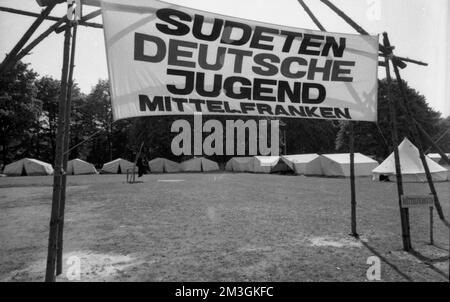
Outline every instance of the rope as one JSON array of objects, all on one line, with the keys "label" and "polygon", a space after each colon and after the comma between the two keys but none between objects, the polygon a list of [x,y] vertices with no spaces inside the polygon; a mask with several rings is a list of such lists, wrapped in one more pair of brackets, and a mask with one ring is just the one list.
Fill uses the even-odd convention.
[{"label": "rope", "polygon": [[381,136],[382,137],[385,144],[388,149],[389,149],[389,145],[387,140],[383,134],[379,125],[377,121],[376,125],[379,132]]},{"label": "rope", "polygon": [[[65,152],[63,153],[64,155],[70,152],[81,145],[92,139],[93,137],[106,130],[107,129],[101,129],[95,132],[86,139],[85,139],[81,142],[70,148]],[[108,126],[110,127],[118,120],[114,121]]]}]

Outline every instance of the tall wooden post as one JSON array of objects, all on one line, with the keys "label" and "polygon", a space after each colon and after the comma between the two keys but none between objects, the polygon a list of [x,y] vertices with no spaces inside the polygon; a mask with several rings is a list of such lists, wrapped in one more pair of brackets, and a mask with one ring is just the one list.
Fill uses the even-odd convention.
[{"label": "tall wooden post", "polygon": [[53,190],[49,237],[46,273],[45,280],[47,282],[55,282],[55,270],[57,251],[57,246],[60,206],[60,197],[63,169],[63,147],[65,132],[65,120],[67,92],[67,81],[69,64],[70,46],[70,27],[67,27],[65,31],[64,40],[63,63],[61,81],[61,90],[59,98],[59,105],[57,131],[56,139],[55,162]]},{"label": "tall wooden post", "polygon": [[[403,208],[401,200],[404,193],[403,188],[403,184],[401,170],[399,153],[398,148],[398,140],[397,117],[396,119],[397,112],[397,108],[392,96],[392,80],[390,70],[390,62],[388,57],[386,54],[385,61],[386,75],[388,84],[387,87],[387,91],[389,104],[390,118],[391,118],[392,140],[394,152],[397,185],[398,199],[400,211],[401,223],[402,235],[403,247],[406,252],[412,249],[410,234],[409,213],[408,208]],[[386,48],[390,48],[390,44],[387,38],[387,34],[384,32],[384,44]]]},{"label": "tall wooden post", "polygon": [[65,208],[66,194],[67,172],[68,160],[69,156],[70,134],[70,119],[72,103],[73,73],[75,65],[75,54],[76,44],[77,26],[76,23],[73,27],[72,40],[69,75],[68,76],[67,100],[66,104],[65,121],[64,149],[63,162],[63,168],[64,172],[62,176],[61,191],[60,203],[59,212],[59,226],[57,246],[56,274],[57,276],[62,273],[63,251],[63,240],[64,220]]},{"label": "tall wooden post", "polygon": [[[393,63],[393,66],[399,88],[401,93],[402,99],[402,108],[407,115],[409,120],[413,122],[412,127],[409,128],[413,136],[418,149],[421,162],[424,168],[426,177],[428,182],[431,193],[434,197],[435,205],[436,210],[440,218],[447,227],[450,227],[449,223],[446,219],[441,206],[439,200],[437,193],[426,158],[424,153],[424,149],[421,140],[421,134],[425,137],[424,133],[427,135],[426,133],[420,125],[415,119],[408,106],[408,97],[406,92],[406,88],[401,77],[399,69],[397,65]],[[387,33],[384,33],[384,39],[389,47],[390,47],[389,39]],[[390,55],[391,61],[393,56],[392,49],[389,50],[391,51]],[[444,153],[445,158],[447,158]]]},{"label": "tall wooden post", "polygon": [[348,122],[349,136],[349,140],[350,162],[350,175],[351,197],[351,236],[358,238],[359,236],[357,232],[356,209],[356,194],[355,175],[354,152],[354,134],[353,121]]}]

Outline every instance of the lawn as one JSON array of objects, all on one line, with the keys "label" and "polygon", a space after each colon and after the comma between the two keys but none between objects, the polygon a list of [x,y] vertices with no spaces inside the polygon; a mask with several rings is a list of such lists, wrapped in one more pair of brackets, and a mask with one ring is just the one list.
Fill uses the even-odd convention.
[{"label": "lawn", "polygon": [[[357,178],[357,222],[361,240],[350,238],[350,199],[348,179],[315,178],[275,175],[215,173],[211,174],[181,174],[145,175],[137,184],[126,184],[124,175],[69,176],[68,183],[64,251],[66,259],[80,258],[81,264],[81,281],[366,281],[367,258],[374,255],[381,259],[381,281],[448,281],[448,263],[449,233],[435,214],[435,246],[429,245],[428,209],[415,209],[410,211],[411,229],[414,253],[402,252],[399,211],[395,183],[379,183],[367,178]],[[51,207],[52,177],[0,177],[0,281],[42,281],[44,276],[48,238],[48,227]],[[447,218],[449,212],[450,182],[435,184]],[[405,184],[407,194],[429,194],[428,184]],[[66,270],[71,265],[65,265],[63,274],[57,280],[66,281]]]}]

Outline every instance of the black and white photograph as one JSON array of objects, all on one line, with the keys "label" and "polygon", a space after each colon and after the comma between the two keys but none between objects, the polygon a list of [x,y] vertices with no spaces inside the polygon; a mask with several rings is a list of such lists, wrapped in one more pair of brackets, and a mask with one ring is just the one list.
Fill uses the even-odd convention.
[{"label": "black and white photograph", "polygon": [[87,283],[145,282],[158,288],[163,297],[206,299],[228,297],[279,298],[289,290],[306,283],[449,283],[450,271],[450,0],[163,0],[0,0],[0,283],[32,282]]}]

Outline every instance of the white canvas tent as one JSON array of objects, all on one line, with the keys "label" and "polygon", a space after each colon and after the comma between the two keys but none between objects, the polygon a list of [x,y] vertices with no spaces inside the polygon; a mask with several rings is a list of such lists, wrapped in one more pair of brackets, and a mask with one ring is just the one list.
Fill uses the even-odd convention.
[{"label": "white canvas tent", "polygon": [[225,168],[226,171],[241,172],[252,172],[253,170],[253,164],[254,158],[252,157],[235,157],[233,158],[232,158],[226,163]]},{"label": "white canvas tent", "polygon": [[[332,154],[322,155],[320,158],[323,175],[331,177],[350,177],[350,153],[345,153],[343,154]],[[376,168],[379,163],[371,158],[364,155],[360,153],[354,153],[354,161],[355,177],[372,176],[372,170]]]},{"label": "white canvas tent", "polygon": [[[117,159],[112,161],[104,164],[101,170],[102,173],[117,174],[123,174],[127,173],[128,170],[132,170],[134,165],[132,162],[119,158]],[[134,170],[137,171],[137,168]]]},{"label": "white canvas tent", "polygon": [[73,159],[68,162],[67,170],[67,174],[72,175],[95,174],[98,173],[93,164],[87,162],[80,159]]},{"label": "white canvas tent", "polygon": [[5,166],[3,173],[9,176],[32,176],[49,175],[53,175],[53,169],[51,165],[47,163],[35,159],[25,158],[18,161],[12,163]]},{"label": "white canvas tent", "polygon": [[[442,159],[440,154],[436,153],[431,153],[426,155],[428,156],[428,157],[437,163],[443,163],[444,161]],[[446,153],[447,157],[449,157],[450,159],[450,153]]]},{"label": "white canvas tent", "polygon": [[215,171],[219,170],[219,165],[215,162],[202,157],[197,157],[199,158],[195,158],[182,162],[181,165],[181,170],[184,172],[204,172]]},{"label": "white canvas tent", "polygon": [[[418,150],[406,137],[399,146],[400,165],[402,176],[402,180],[405,182],[425,182],[427,181],[424,168],[421,161]],[[379,180],[379,176],[382,175],[391,176],[390,180],[396,181],[395,159],[393,152],[388,158],[375,169],[373,171],[373,176],[374,180]],[[449,179],[448,170],[438,164],[427,156],[425,156],[428,165],[433,179],[435,181],[445,181]]]},{"label": "white canvas tent", "polygon": [[431,153],[426,155],[428,156],[428,157],[437,163],[439,163],[441,159],[441,158],[440,154],[436,153]]},{"label": "white canvas tent", "polygon": [[282,160],[298,175],[305,175],[316,176],[323,175],[321,164],[320,155],[316,154],[301,154],[299,155],[288,155],[282,156]]},{"label": "white canvas tent", "polygon": [[253,158],[252,171],[250,172],[259,173],[273,173],[290,171],[291,169],[281,158],[280,156],[256,156]]},{"label": "white canvas tent", "polygon": [[149,168],[151,173],[176,173],[181,171],[181,169],[180,164],[170,160],[163,158],[156,158],[148,162]]}]

